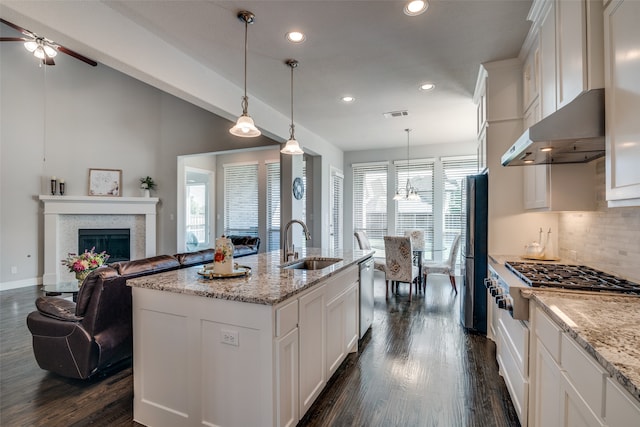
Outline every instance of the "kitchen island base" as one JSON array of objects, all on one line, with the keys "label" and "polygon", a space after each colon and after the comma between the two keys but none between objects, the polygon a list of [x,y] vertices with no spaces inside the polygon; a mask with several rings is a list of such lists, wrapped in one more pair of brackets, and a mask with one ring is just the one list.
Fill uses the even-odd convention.
[{"label": "kitchen island base", "polygon": [[134,346],[134,421],[145,425],[157,427],[170,426],[295,426],[325,386],[328,380],[349,353],[357,351],[358,339],[358,267],[353,264],[324,278],[312,286],[274,305],[250,303],[133,286]]}]

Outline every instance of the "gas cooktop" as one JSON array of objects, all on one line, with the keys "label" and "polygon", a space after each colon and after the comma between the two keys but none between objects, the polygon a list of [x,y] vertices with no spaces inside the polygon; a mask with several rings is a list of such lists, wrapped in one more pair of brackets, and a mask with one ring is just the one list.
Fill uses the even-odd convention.
[{"label": "gas cooktop", "polygon": [[552,264],[548,264],[529,262],[511,262],[504,264],[527,284],[532,287],[552,287],[579,290],[616,292],[640,295],[640,285],[586,266],[578,265]]}]

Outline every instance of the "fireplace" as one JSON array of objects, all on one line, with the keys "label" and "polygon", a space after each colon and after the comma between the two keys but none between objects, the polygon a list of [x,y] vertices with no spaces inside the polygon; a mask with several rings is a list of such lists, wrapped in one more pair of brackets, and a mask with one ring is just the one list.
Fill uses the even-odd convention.
[{"label": "fireplace", "polygon": [[[44,205],[44,265],[43,284],[53,284],[73,280],[73,274],[62,268],[61,260],[66,258],[68,253],[78,253],[78,237],[80,229],[130,229],[129,258],[133,260],[149,257],[156,255],[156,206],[160,199],[151,197],[63,196],[39,195],[40,199]],[[112,257],[109,262],[117,261],[118,256],[113,249],[106,249]],[[92,243],[86,249],[93,247]]]},{"label": "fireplace", "polygon": [[126,228],[121,228],[117,229],[78,229],[78,253],[82,253],[86,250],[90,250],[94,247],[96,252],[105,252],[110,255],[108,263],[130,260],[130,229]]}]

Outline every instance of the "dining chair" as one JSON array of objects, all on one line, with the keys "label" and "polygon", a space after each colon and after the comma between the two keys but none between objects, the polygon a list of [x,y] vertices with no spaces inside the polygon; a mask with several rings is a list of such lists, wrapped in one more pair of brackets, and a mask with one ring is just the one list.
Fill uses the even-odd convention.
[{"label": "dining chair", "polygon": [[406,230],[404,235],[411,238],[412,246],[415,248],[420,248],[424,247],[426,243],[425,236],[425,231],[418,229],[414,229],[410,230]]},{"label": "dining chair", "polygon": [[448,274],[452,288],[457,293],[457,288],[455,278],[455,267],[457,258],[457,254],[460,244],[461,235],[459,233],[454,237],[448,259],[443,262],[428,262],[423,265],[423,286],[426,290],[427,276],[431,273]]},{"label": "dining chair", "polygon": [[[372,250],[371,244],[367,234],[365,231],[357,231],[353,233],[355,237],[359,246],[360,250]],[[374,269],[385,273],[385,260],[382,258],[374,256]]]},{"label": "dining chair", "polygon": [[417,289],[418,267],[413,264],[412,246],[410,237],[402,236],[384,236],[385,248],[385,257],[386,265],[385,272],[386,298],[388,298],[389,282],[393,285],[395,283],[401,282],[409,284],[409,301],[411,301],[412,295],[412,284],[416,282],[416,291]]}]

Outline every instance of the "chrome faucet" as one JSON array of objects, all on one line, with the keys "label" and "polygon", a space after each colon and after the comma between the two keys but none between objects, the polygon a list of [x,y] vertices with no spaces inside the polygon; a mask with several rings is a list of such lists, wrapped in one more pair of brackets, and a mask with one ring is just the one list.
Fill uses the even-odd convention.
[{"label": "chrome faucet", "polygon": [[297,219],[291,219],[286,225],[284,229],[284,242],[283,261],[288,262],[292,256],[296,259],[298,259],[298,253],[294,251],[294,247],[292,243],[290,247],[289,245],[288,232],[293,223],[297,223],[301,225],[305,234],[305,237],[307,241],[311,239],[311,236],[308,229],[306,224],[302,221]]}]

